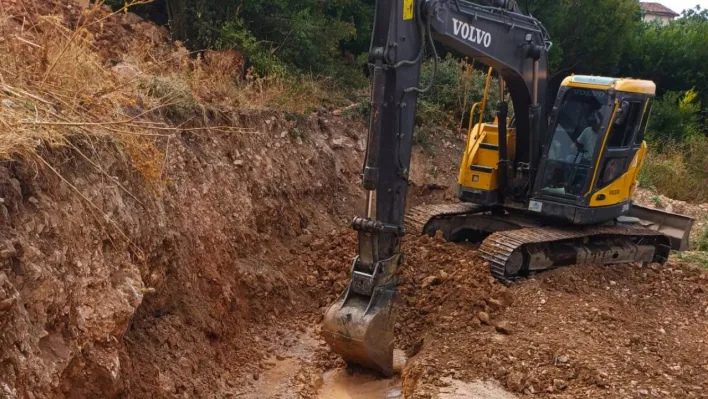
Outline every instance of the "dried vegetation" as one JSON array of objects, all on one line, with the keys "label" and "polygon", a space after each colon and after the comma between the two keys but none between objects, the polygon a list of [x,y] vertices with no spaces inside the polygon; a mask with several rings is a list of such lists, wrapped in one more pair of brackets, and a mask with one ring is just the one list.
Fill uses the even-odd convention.
[{"label": "dried vegetation", "polygon": [[99,3],[84,8],[70,2],[9,0],[0,4],[0,159],[23,159],[43,168],[54,169],[42,154],[46,149],[69,145],[75,154],[88,160],[94,159],[97,146],[114,145],[122,149],[132,164],[149,180],[160,181],[170,140],[176,134],[188,131],[196,134],[216,131],[240,134],[249,133],[228,117],[231,109],[277,109],[292,112],[312,111],[325,97],[324,83],[306,78],[260,77],[245,69],[242,57],[236,51],[190,53],[179,42],[171,43],[166,29],[157,27],[128,12],[129,7],[145,2],[141,0],[130,1],[122,11],[114,12]]}]

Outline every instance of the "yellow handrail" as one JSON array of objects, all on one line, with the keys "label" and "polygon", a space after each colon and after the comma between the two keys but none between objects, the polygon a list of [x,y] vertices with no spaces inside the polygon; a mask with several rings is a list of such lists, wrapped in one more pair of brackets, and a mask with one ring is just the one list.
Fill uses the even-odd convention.
[{"label": "yellow handrail", "polygon": [[481,124],[483,121],[484,113],[486,109],[488,93],[489,91],[493,69],[491,66],[488,71],[487,78],[486,76],[485,87],[482,102],[480,114],[480,118],[479,123]]},{"label": "yellow handrail", "polygon": [[470,147],[470,141],[471,143],[474,124],[474,113],[479,107],[480,114],[477,131],[473,140],[478,141],[486,108],[488,94],[490,86],[493,69],[494,68],[490,67],[487,74],[482,101],[474,104],[471,108],[469,121],[468,132],[465,157],[464,162],[466,162],[472,150]]},{"label": "yellow handrail", "polygon": [[468,143],[473,128],[474,114],[475,110],[482,104],[478,102],[478,103],[473,104],[473,105],[470,112],[470,119],[468,129]]},{"label": "yellow handrail", "polygon": [[[467,138],[463,160],[463,163],[466,164],[469,156],[471,152],[470,143],[472,139],[473,125],[474,113],[476,109],[480,106],[480,103],[475,103],[472,107],[470,113],[470,120],[468,130]],[[473,139],[476,140],[479,132],[479,130]]]}]

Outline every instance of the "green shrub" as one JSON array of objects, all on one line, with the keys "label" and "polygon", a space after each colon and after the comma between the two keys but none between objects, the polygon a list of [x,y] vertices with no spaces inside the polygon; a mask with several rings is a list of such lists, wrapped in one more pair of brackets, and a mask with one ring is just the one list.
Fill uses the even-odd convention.
[{"label": "green shrub", "polygon": [[708,252],[708,225],[706,225],[701,232],[698,237],[696,243],[696,248],[699,252],[700,251]]},{"label": "green shrub", "polygon": [[[475,102],[481,101],[486,81],[486,73],[475,69],[473,65],[464,60],[460,60],[449,54],[447,57],[438,61],[438,69],[432,89],[419,97],[417,117],[417,125],[431,127],[443,126],[452,129],[467,127],[470,109]],[[487,118],[491,117],[494,105],[498,99],[498,84],[495,78],[491,84],[487,106],[485,111]],[[435,63],[431,60],[427,60],[422,66],[421,85],[427,85],[432,78]]]},{"label": "green shrub", "polygon": [[242,19],[238,19],[225,23],[221,29],[221,33],[216,42],[216,47],[222,49],[238,49],[243,55],[247,59],[251,62],[257,73],[264,75],[277,75],[281,76],[285,74],[285,67],[281,60],[265,49],[254,35],[248,29]]},{"label": "green shrub", "polygon": [[703,130],[699,120],[701,105],[697,99],[698,95],[694,90],[690,90],[684,93],[678,92],[668,92],[660,98],[656,100],[653,106],[651,118],[647,131],[647,138],[648,140],[661,145],[665,144],[685,141],[702,134]]},{"label": "green shrub", "polygon": [[435,150],[433,142],[431,135],[432,133],[430,128],[426,127],[420,127],[415,129],[413,137],[413,144],[419,146],[429,155],[435,155]]}]

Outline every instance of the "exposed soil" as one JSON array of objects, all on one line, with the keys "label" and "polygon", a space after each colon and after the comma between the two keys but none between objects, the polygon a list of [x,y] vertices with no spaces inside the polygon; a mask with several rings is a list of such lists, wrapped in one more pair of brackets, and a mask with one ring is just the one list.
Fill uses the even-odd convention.
[{"label": "exposed soil", "polygon": [[[403,374],[403,386],[406,397],[437,396],[461,381],[470,383],[482,380],[495,380],[510,392],[543,396],[576,397],[635,397],[639,396],[704,397],[708,391],[708,342],[708,297],[706,290],[708,275],[702,270],[676,264],[644,269],[631,265],[608,267],[585,266],[558,270],[506,287],[490,279],[486,266],[478,260],[473,247],[449,243],[429,237],[409,237],[403,246],[408,258],[401,272],[402,282],[397,330],[398,346],[412,356]],[[343,232],[329,237],[326,248],[313,247],[314,258],[326,260],[319,274],[321,282],[310,289],[313,296],[328,292],[328,296],[321,296],[320,305],[326,304],[342,287],[339,275],[347,270],[347,254],[355,249],[352,233]]]},{"label": "exposed soil", "polygon": [[[708,273],[674,259],[668,266],[577,267],[555,270],[506,287],[493,280],[473,245],[448,243],[437,237],[405,237],[396,331],[402,374],[390,380],[344,367],[343,361],[330,352],[318,335],[325,308],[343,291],[356,247],[355,234],[347,228],[348,221],[364,207],[358,176],[364,147],[365,122],[324,108],[305,116],[228,109],[208,115],[212,123],[245,128],[252,133],[234,134],[205,131],[180,131],[156,146],[167,155],[160,184],[147,180],[129,161],[127,152],[109,140],[97,143],[76,138],[73,150],[42,147],[42,156],[57,170],[36,170],[31,163],[17,159],[0,167],[0,396],[11,398],[54,397],[195,398],[512,398],[520,396],[571,398],[708,397]],[[443,130],[431,136],[432,145],[414,150],[409,205],[454,201],[453,187],[464,137]],[[165,40],[159,30],[129,14],[106,20],[105,31],[96,31],[97,46],[110,47],[111,34],[155,33],[151,40]],[[67,17],[69,23],[80,14],[74,7],[48,1]],[[104,50],[106,59],[120,58],[121,46]],[[91,160],[75,156],[78,149],[94,155]]]},{"label": "exposed soil", "polygon": [[[26,308],[26,319],[50,332],[31,351],[61,371],[33,384],[30,369],[21,363],[2,376],[7,391],[24,398],[31,392],[53,392],[52,396],[85,397],[103,393],[125,397],[343,397],[509,397],[510,393],[566,397],[704,397],[708,391],[708,302],[706,272],[676,263],[664,268],[640,269],[635,266],[567,268],[507,287],[494,282],[472,246],[447,243],[431,237],[406,238],[397,330],[398,346],[411,358],[399,380],[385,381],[358,372],[350,376],[319,338],[318,328],[325,308],[343,290],[355,245],[355,235],[345,227],[347,216],[358,211],[361,194],[356,188],[357,152],[330,151],[326,132],[310,136],[322,146],[282,147],[261,153],[260,162],[250,150],[280,140],[279,128],[267,128],[268,115],[253,119],[263,122],[264,135],[242,138],[233,144],[254,166],[235,167],[226,141],[184,137],[169,166],[175,185],[164,195],[164,205],[152,204],[145,211],[127,203],[117,215],[134,213],[135,242],[145,250],[147,263],[133,261],[129,269],[108,257],[122,248],[76,238],[81,225],[91,237],[96,221],[75,211],[71,219],[49,220],[61,230],[38,231],[36,224],[27,236],[15,231],[13,248],[43,242],[42,254],[69,244],[68,258],[98,251],[118,292],[141,292],[127,309],[105,313],[111,324],[96,320],[75,338],[65,338],[76,322],[60,313],[38,317],[35,308]],[[10,254],[3,278],[16,288],[15,302],[35,305],[43,284],[29,285],[13,267],[46,262],[41,256]],[[20,175],[16,178],[41,200],[40,206],[88,208],[69,192],[61,196],[60,182]],[[68,301],[70,312],[100,311],[114,290],[78,292],[67,283],[78,275],[64,272],[55,277],[64,292],[77,292]],[[28,194],[17,198],[24,205],[9,213],[14,226],[30,225],[38,218]],[[447,189],[414,192],[416,203],[448,198]],[[82,190],[101,182],[98,175],[83,182],[66,168],[68,177]],[[16,336],[15,345],[31,345],[30,332]],[[5,317],[5,338],[19,324]],[[56,301],[64,297],[57,293],[44,309],[54,309]],[[105,277],[88,272],[97,285]],[[121,281],[135,281],[134,288],[123,288]],[[96,331],[110,331],[106,343]],[[335,122],[344,130],[352,122]]]}]

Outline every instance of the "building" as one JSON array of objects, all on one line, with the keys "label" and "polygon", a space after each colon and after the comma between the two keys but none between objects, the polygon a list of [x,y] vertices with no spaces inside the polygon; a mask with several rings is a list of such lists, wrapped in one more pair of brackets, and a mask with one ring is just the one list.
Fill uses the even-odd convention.
[{"label": "building", "polygon": [[667,24],[674,19],[679,16],[679,14],[661,4],[653,2],[641,2],[640,5],[642,13],[643,20],[647,22],[658,21],[662,24]]}]

